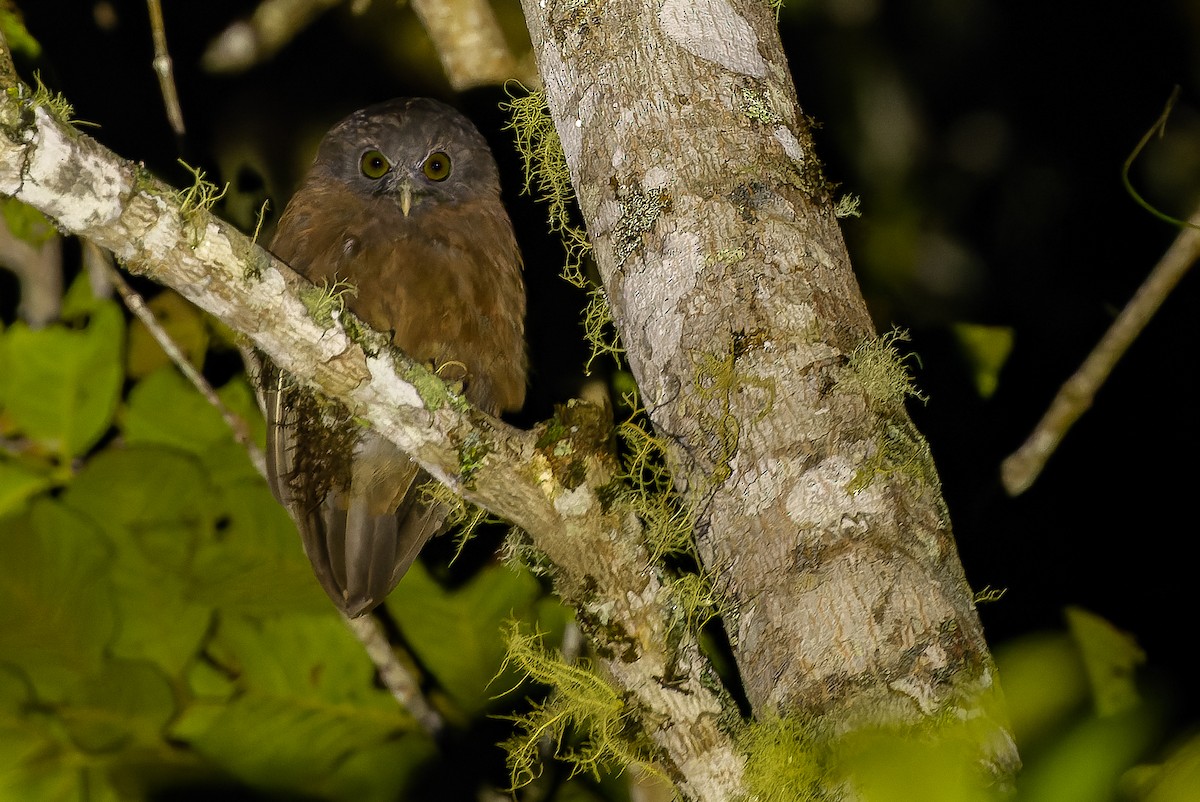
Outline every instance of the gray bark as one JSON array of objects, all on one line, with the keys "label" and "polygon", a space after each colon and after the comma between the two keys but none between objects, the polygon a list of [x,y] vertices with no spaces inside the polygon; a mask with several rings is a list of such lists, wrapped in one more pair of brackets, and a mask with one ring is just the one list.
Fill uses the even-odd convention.
[{"label": "gray bark", "polygon": [[[651,420],[668,447],[679,488],[697,515],[696,537],[704,566],[724,596],[738,666],[756,714],[799,714],[822,721],[830,733],[883,724],[917,723],[935,716],[990,718],[994,668],[958,557],[928,449],[903,410],[903,393],[882,392],[851,355],[879,344],[856,282],[784,56],[770,7],[760,0],[605,0],[523,0],[537,61],[612,311]],[[986,757],[1003,777],[1017,758],[1003,724],[997,721]]]}]

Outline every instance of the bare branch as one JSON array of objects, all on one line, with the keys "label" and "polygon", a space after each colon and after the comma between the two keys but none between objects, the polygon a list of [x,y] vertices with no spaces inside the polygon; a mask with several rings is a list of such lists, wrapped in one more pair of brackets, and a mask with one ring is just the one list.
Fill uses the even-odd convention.
[{"label": "bare branch", "polygon": [[183,116],[173,75],[173,63],[168,50],[165,28],[160,0],[147,0],[153,38],[155,55],[153,62],[153,67],[158,77],[169,123],[175,134],[180,137],[184,136],[185,128]]},{"label": "bare branch", "polygon": [[1002,483],[1010,496],[1019,495],[1032,485],[1073,424],[1091,407],[1093,399],[1125,352],[1153,317],[1166,298],[1200,256],[1200,209],[1197,209],[1136,293],[1076,372],[1062,386],[1044,416],[1020,448],[1004,460],[1001,466]]},{"label": "bare branch", "polygon": [[488,0],[412,0],[412,7],[432,40],[447,78],[456,92],[484,85],[497,85],[517,75],[517,63],[506,41]]},{"label": "bare branch", "polygon": [[441,716],[422,694],[418,682],[397,658],[374,616],[367,615],[356,618],[343,617],[349,627],[363,646],[379,672],[380,679],[400,704],[411,713],[425,732],[434,737],[443,729],[445,723]]}]

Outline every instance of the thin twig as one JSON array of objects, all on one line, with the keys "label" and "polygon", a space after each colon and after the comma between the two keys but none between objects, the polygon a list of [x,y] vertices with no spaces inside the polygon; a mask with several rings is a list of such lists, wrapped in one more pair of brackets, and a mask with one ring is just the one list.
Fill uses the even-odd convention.
[{"label": "thin twig", "polygon": [[416,679],[399,660],[376,620],[370,614],[356,618],[343,617],[348,625],[363,646],[378,671],[381,680],[401,706],[408,710],[427,733],[436,736],[444,727],[444,720],[423,695]]},{"label": "thin twig", "polygon": [[160,0],[147,0],[154,44],[155,56],[153,60],[153,67],[158,77],[169,123],[172,129],[179,138],[185,136],[185,126],[173,75],[173,63],[168,50],[164,22]]},{"label": "thin twig", "polygon": [[1031,486],[1070,428],[1092,404],[1092,400],[1119,360],[1176,285],[1200,256],[1200,209],[1197,209],[1142,285],[1074,375],[1064,384],[1036,428],[1020,448],[1004,460],[1001,466],[1001,481],[1010,496],[1019,495]]},{"label": "thin twig", "polygon": [[249,425],[243,418],[229,408],[219,397],[211,385],[193,365],[167,332],[162,327],[139,293],[132,288],[113,264],[110,255],[98,246],[84,241],[85,253],[93,264],[102,265],[110,282],[116,289],[128,309],[146,328],[171,360],[192,384],[221,415],[232,431],[236,441],[246,449],[253,464],[261,475],[266,476],[266,463],[264,454],[254,441]]}]

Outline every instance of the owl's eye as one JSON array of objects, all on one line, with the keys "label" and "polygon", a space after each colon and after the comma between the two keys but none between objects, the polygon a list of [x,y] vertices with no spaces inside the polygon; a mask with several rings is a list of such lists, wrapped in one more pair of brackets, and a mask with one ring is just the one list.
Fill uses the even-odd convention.
[{"label": "owl's eye", "polygon": [[378,179],[382,177],[390,171],[391,165],[384,155],[379,150],[368,150],[362,156],[360,160],[360,167],[362,174],[371,179]]},{"label": "owl's eye", "polygon": [[422,166],[424,174],[430,179],[434,181],[443,181],[450,175],[451,169],[451,159],[446,153],[439,151],[433,153],[428,156]]}]

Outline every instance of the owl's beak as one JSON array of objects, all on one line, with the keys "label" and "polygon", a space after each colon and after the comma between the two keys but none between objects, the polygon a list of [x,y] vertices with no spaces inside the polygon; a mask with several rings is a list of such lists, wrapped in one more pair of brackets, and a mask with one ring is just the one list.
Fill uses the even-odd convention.
[{"label": "owl's beak", "polygon": [[404,216],[408,216],[412,206],[413,194],[411,185],[406,181],[399,184],[399,205]]}]

